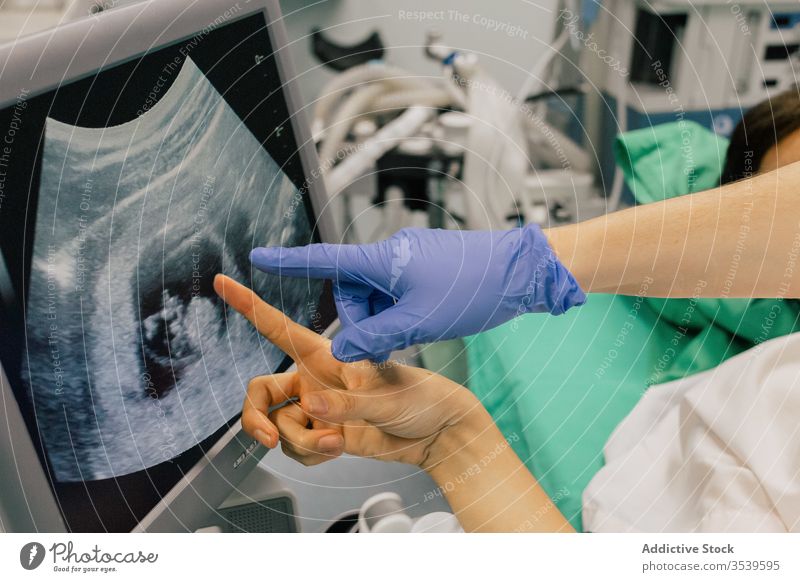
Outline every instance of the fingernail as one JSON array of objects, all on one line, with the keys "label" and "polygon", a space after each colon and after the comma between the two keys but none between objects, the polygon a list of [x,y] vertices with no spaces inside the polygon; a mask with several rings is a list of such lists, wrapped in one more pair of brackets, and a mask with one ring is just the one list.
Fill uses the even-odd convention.
[{"label": "fingernail", "polygon": [[306,395],[303,399],[303,406],[308,413],[323,415],[328,412],[328,405],[326,399],[320,395],[314,393]]},{"label": "fingernail", "polygon": [[273,448],[273,438],[265,432],[263,430],[257,429],[254,433],[255,438],[263,445],[269,448]]},{"label": "fingernail", "polygon": [[336,451],[342,447],[343,441],[341,436],[337,435],[328,435],[321,438],[318,443],[318,447],[325,452],[332,452]]}]

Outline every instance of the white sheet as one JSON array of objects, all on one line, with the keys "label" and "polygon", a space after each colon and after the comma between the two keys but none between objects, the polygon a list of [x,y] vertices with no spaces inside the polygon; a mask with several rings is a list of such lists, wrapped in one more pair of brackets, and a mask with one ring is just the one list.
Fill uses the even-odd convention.
[{"label": "white sheet", "polygon": [[606,466],[596,475],[583,494],[583,520],[586,531],[695,532],[767,532],[800,531],[800,333],[764,343],[704,373],[652,388],[612,435],[605,448]]}]

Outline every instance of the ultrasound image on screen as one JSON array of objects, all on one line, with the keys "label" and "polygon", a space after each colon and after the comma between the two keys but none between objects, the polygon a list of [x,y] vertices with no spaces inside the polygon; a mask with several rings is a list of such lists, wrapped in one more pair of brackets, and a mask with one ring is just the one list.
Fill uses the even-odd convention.
[{"label": "ultrasound image on screen", "polygon": [[49,118],[46,124],[33,256],[27,305],[26,348],[23,376],[33,395],[34,409],[55,478],[60,481],[96,480],[128,474],[166,461],[201,442],[235,416],[240,409],[247,381],[253,376],[274,371],[285,356],[259,336],[246,320],[227,309],[212,291],[213,275],[221,272],[253,285],[259,295],[305,324],[322,290],[319,283],[251,273],[247,254],[255,246],[308,244],[312,234],[298,191],[193,62],[187,59],[172,85],[150,109],[126,124],[105,128],[74,127]]}]

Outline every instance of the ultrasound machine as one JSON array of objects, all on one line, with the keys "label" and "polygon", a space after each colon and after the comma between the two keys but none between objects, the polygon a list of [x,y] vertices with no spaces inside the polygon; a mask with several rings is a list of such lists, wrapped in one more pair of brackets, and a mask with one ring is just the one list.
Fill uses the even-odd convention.
[{"label": "ultrasound machine", "polygon": [[288,43],[277,0],[206,0],[190,3],[162,0],[117,6],[0,47],[0,418],[0,531],[350,531],[360,504],[377,493],[398,493],[411,516],[447,509],[429,478],[415,467],[346,457],[312,468],[302,467],[276,450],[268,452],[240,430],[239,412],[250,377],[287,370],[293,363],[214,296],[211,280],[218,271],[251,285],[263,298],[319,333],[332,333],[336,319],[327,283],[284,279],[252,271],[247,256],[252,247],[341,240],[326,212],[327,197],[317,172],[318,162],[287,54]]}]

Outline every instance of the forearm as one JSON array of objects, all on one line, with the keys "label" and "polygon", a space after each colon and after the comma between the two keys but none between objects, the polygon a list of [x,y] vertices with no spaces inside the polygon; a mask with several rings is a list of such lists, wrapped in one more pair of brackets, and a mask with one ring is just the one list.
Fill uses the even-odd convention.
[{"label": "forearm", "polygon": [[666,297],[800,297],[800,163],[794,163],[773,172],[705,192],[632,208],[578,224],[549,230],[546,234],[555,253],[586,291],[601,293],[637,294]]},{"label": "forearm", "polygon": [[569,532],[574,530],[518,457],[485,410],[481,409],[442,435],[436,444],[443,452],[427,469],[445,496],[465,531],[488,532],[516,532],[520,531]]}]

